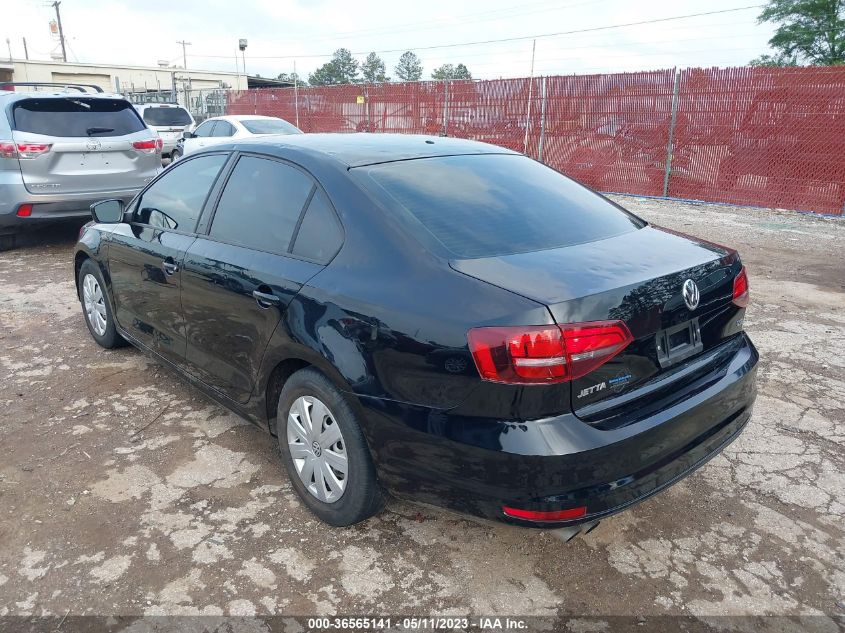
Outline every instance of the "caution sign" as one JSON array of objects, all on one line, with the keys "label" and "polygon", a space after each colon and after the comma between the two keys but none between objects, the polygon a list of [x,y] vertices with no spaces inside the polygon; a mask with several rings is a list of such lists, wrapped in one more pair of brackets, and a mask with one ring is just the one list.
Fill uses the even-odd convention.
[{"label": "caution sign", "polygon": [[358,105],[363,105],[365,102],[365,97],[362,95],[360,95],[356,97],[356,101]]}]

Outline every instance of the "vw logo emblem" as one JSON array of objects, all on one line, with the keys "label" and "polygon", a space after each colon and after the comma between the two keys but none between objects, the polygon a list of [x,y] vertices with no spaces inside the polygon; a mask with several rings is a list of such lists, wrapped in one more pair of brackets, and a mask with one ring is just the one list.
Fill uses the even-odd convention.
[{"label": "vw logo emblem", "polygon": [[682,294],[685,304],[690,311],[694,311],[698,307],[700,298],[699,288],[692,279],[687,279],[682,286]]},{"label": "vw logo emblem", "polygon": [[313,452],[316,457],[320,457],[322,452],[321,446],[317,441],[313,441],[312,444],[312,450]]},{"label": "vw logo emblem", "polygon": [[100,141],[96,139],[89,139],[86,143],[87,150],[92,151],[98,151],[101,149],[102,145]]}]

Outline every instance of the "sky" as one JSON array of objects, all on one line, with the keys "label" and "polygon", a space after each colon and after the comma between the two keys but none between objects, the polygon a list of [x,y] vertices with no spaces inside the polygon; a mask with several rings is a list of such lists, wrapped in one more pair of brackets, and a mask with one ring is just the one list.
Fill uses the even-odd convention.
[{"label": "sky", "polygon": [[[335,49],[346,46],[361,61],[369,51],[379,52],[391,77],[402,50],[414,50],[423,62],[425,80],[442,63],[465,64],[475,78],[523,77],[531,74],[532,46],[535,37],[534,75],[585,74],[688,67],[739,66],[768,51],[767,42],[774,30],[770,24],[758,25],[759,5],[736,11],[678,19],[669,18],[748,7],[756,0],[678,0],[672,3],[623,0],[495,0],[473,1],[447,0],[358,0],[354,2],[338,0],[62,0],[60,7],[70,61],[156,66],[160,60],[183,66],[181,39],[192,43],[186,47],[188,69],[242,71],[237,39],[248,39],[245,61],[248,74],[272,77],[295,70],[303,77],[328,60]],[[46,0],[0,0],[0,60],[8,57],[7,37],[14,58],[24,58],[22,38],[26,39],[31,59],[48,59],[60,46],[48,27],[56,12]],[[653,20],[665,21],[630,25]]]}]

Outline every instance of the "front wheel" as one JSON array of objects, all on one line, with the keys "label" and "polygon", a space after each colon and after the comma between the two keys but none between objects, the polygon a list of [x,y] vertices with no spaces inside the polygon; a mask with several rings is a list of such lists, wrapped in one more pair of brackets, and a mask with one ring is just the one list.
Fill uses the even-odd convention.
[{"label": "front wheel", "polygon": [[314,369],[308,368],[294,373],[285,384],[279,399],[277,411],[277,428],[280,453],[294,489],[312,512],[325,522],[335,526],[348,526],[367,519],[381,509],[384,498],[367,445],[355,414],[343,396],[324,375]]},{"label": "front wheel", "polygon": [[181,156],[181,152],[177,149],[175,149],[171,152],[170,159],[171,164],[176,162]]},{"label": "front wheel", "polygon": [[98,266],[91,259],[86,259],[80,268],[78,279],[79,295],[86,324],[94,340],[103,347],[109,349],[124,345],[125,341],[117,332],[108,295]]}]

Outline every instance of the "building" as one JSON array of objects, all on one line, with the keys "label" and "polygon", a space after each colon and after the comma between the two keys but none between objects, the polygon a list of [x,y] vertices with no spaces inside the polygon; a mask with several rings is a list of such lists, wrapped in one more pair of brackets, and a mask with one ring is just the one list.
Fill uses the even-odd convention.
[{"label": "building", "polygon": [[173,90],[174,84],[181,93],[184,85],[190,85],[190,90],[231,89],[247,89],[247,79],[241,72],[211,71],[162,66],[152,67],[14,59],[10,62],[0,62],[0,81],[75,83],[95,84],[106,91],[121,92],[151,92]]}]

